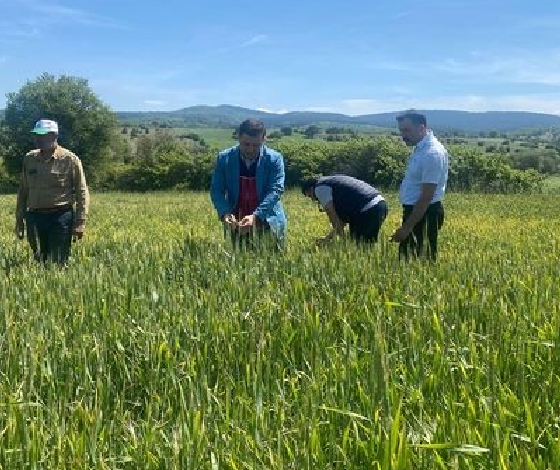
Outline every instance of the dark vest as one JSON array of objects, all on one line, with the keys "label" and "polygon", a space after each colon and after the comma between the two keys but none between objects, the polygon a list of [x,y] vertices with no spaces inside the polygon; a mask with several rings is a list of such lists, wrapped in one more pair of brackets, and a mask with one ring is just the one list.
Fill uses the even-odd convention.
[{"label": "dark vest", "polygon": [[345,175],[333,175],[319,178],[315,187],[322,185],[330,186],[332,190],[333,204],[337,214],[343,222],[348,223],[357,217],[365,206],[380,193],[377,189],[361,180]]}]

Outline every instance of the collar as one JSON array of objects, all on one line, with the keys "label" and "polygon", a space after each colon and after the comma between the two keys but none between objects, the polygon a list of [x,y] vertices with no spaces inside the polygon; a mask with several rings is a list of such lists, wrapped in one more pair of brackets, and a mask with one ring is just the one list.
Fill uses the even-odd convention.
[{"label": "collar", "polygon": [[52,155],[49,159],[45,159],[42,154],[40,149],[36,149],[35,157],[39,160],[48,161],[52,159],[59,159],[63,154],[64,149],[58,144],[57,145]]},{"label": "collar", "polygon": [[62,157],[64,150],[58,143],[53,154],[53,158],[57,159],[61,157]]},{"label": "collar", "polygon": [[265,152],[265,145],[263,144],[260,149],[259,155],[254,159],[253,160],[249,160],[244,158],[240,149],[240,147],[238,144],[237,149],[240,160],[245,161],[249,161],[253,162],[256,161],[258,162],[260,158],[264,156]]},{"label": "collar", "polygon": [[428,130],[426,135],[416,144],[415,149],[420,149],[427,145],[429,141],[433,138],[433,132],[432,130]]}]

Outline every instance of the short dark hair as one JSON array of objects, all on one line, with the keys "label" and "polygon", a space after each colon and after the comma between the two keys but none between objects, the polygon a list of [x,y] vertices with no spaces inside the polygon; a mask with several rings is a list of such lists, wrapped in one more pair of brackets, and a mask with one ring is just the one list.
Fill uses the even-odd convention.
[{"label": "short dark hair", "polygon": [[302,194],[306,195],[305,194],[308,189],[313,188],[317,185],[318,179],[318,178],[307,178],[301,182],[301,188]]},{"label": "short dark hair", "polygon": [[262,121],[254,119],[246,119],[240,124],[238,131],[238,136],[240,137],[244,134],[253,137],[264,137],[266,134],[266,129]]},{"label": "short dark hair", "polygon": [[427,120],[425,115],[414,110],[409,110],[397,116],[396,120],[400,123],[401,122],[406,119],[410,120],[413,124],[418,125],[422,125],[427,126]]}]

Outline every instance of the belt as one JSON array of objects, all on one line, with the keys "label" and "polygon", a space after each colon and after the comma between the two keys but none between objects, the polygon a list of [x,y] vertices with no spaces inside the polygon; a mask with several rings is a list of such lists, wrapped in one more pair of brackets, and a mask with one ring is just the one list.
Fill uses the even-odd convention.
[{"label": "belt", "polygon": [[67,205],[63,205],[49,208],[41,208],[31,209],[28,211],[35,213],[42,213],[46,214],[70,210],[74,207],[70,204],[65,204]]}]

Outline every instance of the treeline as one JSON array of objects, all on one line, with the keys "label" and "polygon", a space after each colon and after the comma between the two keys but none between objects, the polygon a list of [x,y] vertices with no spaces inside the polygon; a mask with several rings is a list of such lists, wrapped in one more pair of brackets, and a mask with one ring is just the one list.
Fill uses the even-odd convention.
[{"label": "treeline", "polygon": [[[114,113],[95,96],[85,79],[63,76],[59,78],[46,74],[34,81],[26,83],[19,92],[9,94],[4,118],[0,124],[0,190],[10,192],[15,190],[21,169],[21,161],[26,152],[34,147],[33,139],[29,132],[34,122],[41,118],[55,119],[61,126],[60,143],[80,156],[90,185],[95,189],[142,191],[177,188],[197,190],[206,190],[210,184],[211,175],[218,149],[209,147],[204,141],[191,135],[178,137],[161,128],[152,134],[146,126],[135,138],[135,148],[130,145],[129,138],[119,125]],[[397,188],[402,178],[410,150],[396,136],[374,137],[357,136],[348,131],[343,141],[314,140],[313,136],[318,130],[317,126],[311,126],[304,132],[308,139],[285,140],[280,137],[290,135],[292,131],[287,127],[281,129],[278,138],[271,140],[271,146],[284,153],[286,169],[286,186],[296,186],[305,177],[341,172],[358,177],[386,189]],[[474,147],[450,144],[451,164],[449,183],[449,190],[501,192],[539,191],[542,185],[543,175],[532,169],[524,171],[511,166],[507,156],[501,153],[489,154]],[[332,134],[346,130],[332,127]]]},{"label": "treeline", "polygon": [[[396,139],[389,137],[357,137],[344,142],[304,141],[276,141],[273,147],[282,152],[285,159],[286,187],[296,186],[305,178],[321,174],[344,173],[358,177],[385,189],[397,189],[402,179],[410,149]],[[97,184],[99,188],[132,191],[145,191],[178,188],[182,189],[203,190],[208,189],[218,149],[191,150],[168,136],[154,137],[152,153],[130,163],[116,162],[106,168],[106,172]],[[467,146],[450,146],[451,162],[449,178],[449,189],[459,191],[498,192],[539,192],[544,176],[533,170],[521,171],[509,166],[502,155],[489,155]]]},{"label": "treeline", "polygon": [[[168,135],[163,134],[151,137],[143,136],[144,141],[151,140],[150,145],[142,145],[140,155],[131,155],[130,151],[114,155],[102,164],[91,168],[88,177],[94,189],[132,191],[146,191],[170,189],[205,190],[209,188],[212,171],[219,148],[194,147],[179,141]],[[384,189],[397,189],[402,179],[410,149],[392,137],[355,137],[345,142],[307,141],[278,141],[273,144],[274,148],[282,152],[285,158],[286,186],[290,187],[297,186],[304,178],[321,174],[344,173],[358,177]],[[534,170],[519,170],[511,167],[501,154],[490,155],[468,146],[449,146],[450,156],[449,190],[487,192],[536,192],[540,190],[544,176]],[[9,175],[4,167],[0,173],[0,184],[4,192],[14,190],[17,182],[17,175]]]}]

